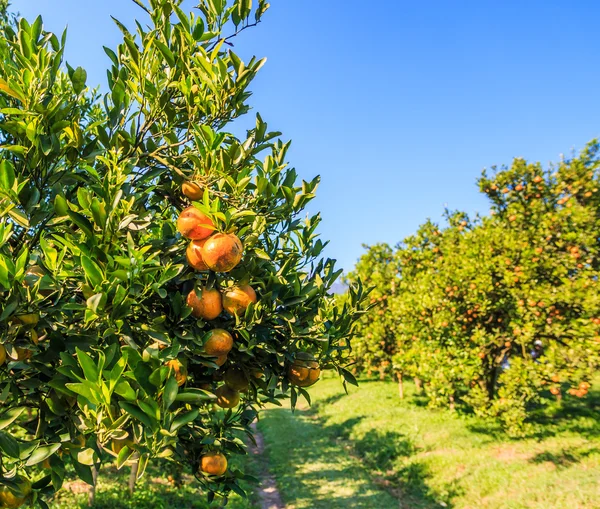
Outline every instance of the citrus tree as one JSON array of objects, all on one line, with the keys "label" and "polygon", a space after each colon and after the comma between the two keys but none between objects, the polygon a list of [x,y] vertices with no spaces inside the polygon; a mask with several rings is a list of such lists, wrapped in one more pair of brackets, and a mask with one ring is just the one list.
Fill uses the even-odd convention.
[{"label": "citrus tree", "polygon": [[[600,363],[598,272],[599,169],[598,144],[592,141],[578,156],[563,160],[549,170],[517,158],[510,167],[483,174],[478,185],[493,203],[490,216],[470,218],[463,213],[447,211],[444,228],[427,221],[414,235],[400,244],[394,256],[401,273],[389,306],[396,333],[395,369],[423,380],[431,404],[437,406],[464,406],[481,415],[497,419],[510,433],[521,434],[527,431],[533,410],[562,396],[580,398],[585,397]],[[363,349],[364,333],[356,349]]]},{"label": "citrus tree", "polygon": [[353,271],[346,275],[346,280],[351,284],[361,281],[371,289],[370,296],[370,304],[372,311],[369,315],[361,318],[357,323],[355,331],[360,340],[356,341],[354,347],[354,356],[357,370],[365,371],[370,375],[373,371],[378,372],[381,379],[392,373],[392,357],[396,348],[396,336],[394,315],[389,306],[391,301],[390,297],[394,295],[397,276],[393,250],[388,244],[377,244],[372,246],[363,246],[368,250],[358,261]]},{"label": "citrus tree", "polygon": [[249,86],[265,61],[253,58],[246,62],[232,50],[236,34],[261,22],[269,4],[244,0],[202,0],[193,14],[182,12],[180,0],[138,0],[141,19],[129,28],[117,21],[124,40],[115,50],[104,48],[111,62],[106,94],[88,88],[86,70],[62,65],[66,38],[45,31],[41,19],[3,22],[0,53],[0,502],[10,508],[32,501],[45,508],[44,499],[62,486],[67,464],[90,485],[102,463],[135,464],[139,476],[152,458],[163,458],[189,468],[210,495],[242,492],[237,483],[246,474],[228,466],[227,457],[246,451],[242,439],[261,406],[291,397],[292,407],[325,368],[336,368],[345,380],[354,381],[346,369],[350,335],[365,296],[359,283],[340,308],[328,291],[339,275],[332,260],[320,258],[325,244],[316,236],[320,215],[302,217],[302,211],[315,194],[320,179],[302,182],[285,161],[289,145],[256,114],[243,140],[229,133],[226,126],[248,112]]}]

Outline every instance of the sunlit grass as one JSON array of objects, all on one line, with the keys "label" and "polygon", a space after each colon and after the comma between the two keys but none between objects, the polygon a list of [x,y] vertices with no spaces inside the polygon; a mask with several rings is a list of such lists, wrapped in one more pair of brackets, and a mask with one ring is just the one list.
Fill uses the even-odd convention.
[{"label": "sunlit grass", "polygon": [[538,436],[520,440],[510,440],[496,427],[478,419],[446,411],[432,411],[412,396],[412,386],[407,387],[408,398],[400,401],[395,383],[363,381],[359,389],[350,388],[350,396],[345,396],[338,379],[324,379],[310,390],[315,404],[309,411],[305,406],[294,415],[287,409],[270,409],[260,424],[266,440],[271,467],[279,483],[284,501],[297,508],[312,507],[318,508],[357,507],[381,508],[396,507],[416,509],[437,507],[506,509],[511,508],[600,508],[600,424],[598,420],[600,394],[592,391],[589,398],[539,416],[547,422]]}]

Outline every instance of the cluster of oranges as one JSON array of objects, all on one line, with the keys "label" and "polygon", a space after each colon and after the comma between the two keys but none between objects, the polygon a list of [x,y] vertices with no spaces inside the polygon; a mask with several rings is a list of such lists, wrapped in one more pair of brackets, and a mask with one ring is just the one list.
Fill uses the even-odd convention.
[{"label": "cluster of oranges", "polygon": [[[242,260],[244,248],[242,242],[235,234],[217,232],[212,219],[194,206],[188,206],[180,214],[177,220],[177,228],[181,235],[189,240],[186,255],[188,265],[196,271],[209,271],[224,273],[232,271]],[[217,319],[224,311],[231,316],[242,316],[250,304],[257,302],[257,296],[253,288],[247,284],[239,284],[225,289],[202,287],[198,292],[193,288],[187,296],[186,303],[191,309],[192,316],[208,321]],[[228,409],[236,407],[240,401],[240,392],[247,392],[250,382],[242,369],[232,366],[226,370],[223,379],[224,383],[214,391],[217,406]],[[290,382],[299,387],[307,387],[315,383],[321,374],[319,364],[311,354],[299,352],[288,369],[287,375]],[[234,338],[230,332],[222,328],[214,328],[206,334],[203,347],[206,355],[213,358],[219,367],[224,365],[234,345]],[[222,476],[227,471],[227,459],[221,452],[210,451],[202,456],[199,469],[206,474]],[[173,371],[178,385],[183,385],[187,379],[187,368],[177,358],[166,363]],[[193,182],[185,182],[182,187],[183,194],[192,201],[198,201],[203,195],[202,187]],[[255,376],[262,377],[262,371],[256,371]]]},{"label": "cluster of oranges", "polygon": [[[186,251],[187,263],[196,271],[210,271],[222,273],[230,272],[241,262],[243,254],[243,244],[235,234],[217,232],[212,219],[194,206],[189,206],[181,212],[177,220],[177,228],[181,235],[190,241]],[[215,320],[225,311],[231,316],[242,315],[250,304],[258,302],[256,293],[250,285],[245,284],[232,287],[221,291],[217,288],[202,287],[198,294],[194,288],[188,293],[186,302],[191,309],[192,316],[208,321]],[[240,392],[248,391],[249,383],[244,371],[231,366],[226,372],[224,378],[225,383],[215,390],[216,404],[222,408],[235,408],[240,402]],[[218,366],[224,365],[234,344],[234,338],[230,332],[222,328],[214,328],[205,335],[204,351],[207,356],[212,357]],[[205,473],[218,476],[223,475],[227,468],[227,458],[219,452],[209,452],[201,458],[200,469]],[[173,370],[178,385],[183,385],[187,379],[187,369],[177,358],[166,364]],[[203,194],[202,189],[197,183],[187,182],[182,187],[183,194],[191,200],[199,200]]]}]

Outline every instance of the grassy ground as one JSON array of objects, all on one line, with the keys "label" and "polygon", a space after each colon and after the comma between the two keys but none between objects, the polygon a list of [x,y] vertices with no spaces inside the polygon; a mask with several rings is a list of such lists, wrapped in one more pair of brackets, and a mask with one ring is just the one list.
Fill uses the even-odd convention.
[{"label": "grassy ground", "polygon": [[432,411],[423,407],[423,402],[411,396],[411,386],[404,402],[398,400],[396,384],[362,380],[360,389],[352,388],[350,396],[345,396],[338,380],[324,379],[312,389],[313,408],[297,410],[295,416],[288,409],[269,409],[258,425],[264,436],[271,470],[277,480],[282,497],[290,509],[315,508],[426,509],[444,507],[459,509],[558,508],[587,509],[600,508],[600,393],[591,393],[588,399],[539,418],[546,421],[543,434],[530,439],[508,440],[500,431],[473,417],[461,417],[448,411]]},{"label": "grassy ground", "polygon": [[[200,491],[198,483],[190,476],[183,475],[183,485],[178,488],[173,486],[168,482],[163,463],[149,465],[147,471],[137,485],[133,497],[128,495],[128,484],[129,468],[125,467],[120,471],[110,467],[104,468],[99,477],[96,497],[96,501],[93,507],[97,509],[206,509],[210,507],[220,507],[216,502],[211,506],[207,503],[206,493]],[[82,509],[88,507],[88,486],[82,481],[66,482],[64,487],[49,504],[51,509]],[[256,507],[253,500],[245,500],[237,495],[233,494],[230,499],[227,509],[252,509]],[[252,487],[245,485],[247,492],[252,494]]]}]

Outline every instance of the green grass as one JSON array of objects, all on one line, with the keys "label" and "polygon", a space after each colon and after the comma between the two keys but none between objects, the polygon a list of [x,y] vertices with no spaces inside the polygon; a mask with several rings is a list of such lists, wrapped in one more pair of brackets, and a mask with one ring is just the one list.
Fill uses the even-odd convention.
[{"label": "green grass", "polygon": [[408,399],[399,401],[395,383],[362,380],[360,389],[351,388],[349,396],[345,396],[338,379],[325,379],[312,388],[313,407],[298,409],[294,415],[288,409],[270,409],[263,416],[259,426],[265,438],[270,468],[276,479],[284,502],[295,509],[308,508],[381,508],[426,509],[443,506],[459,509],[576,508],[587,509],[600,508],[600,422],[599,418],[600,394],[592,391],[588,399],[537,417],[545,422],[543,433],[530,439],[510,440],[496,428],[477,418],[461,416],[449,411],[433,411],[424,407],[422,401],[411,396],[411,385],[407,387]]},{"label": "green grass", "polygon": [[[200,489],[200,485],[190,475],[182,475],[183,484],[179,487],[172,486],[167,479],[168,473],[164,468],[169,468],[165,461],[149,465],[143,477],[138,481],[133,497],[128,496],[128,480],[130,469],[126,467],[119,471],[112,467],[107,467],[102,470],[99,477],[94,508],[101,509],[206,509],[210,507],[221,507],[220,502],[215,501],[212,506],[207,503],[207,494]],[[49,505],[51,509],[82,509],[88,507],[87,485],[83,481],[66,482],[64,488],[58,492]],[[227,509],[252,509],[256,507],[253,496],[250,500],[244,500],[240,496],[233,494],[230,498]],[[244,487],[248,493],[252,494],[252,487],[246,484]],[[248,462],[249,473],[252,473],[253,465]]]}]

